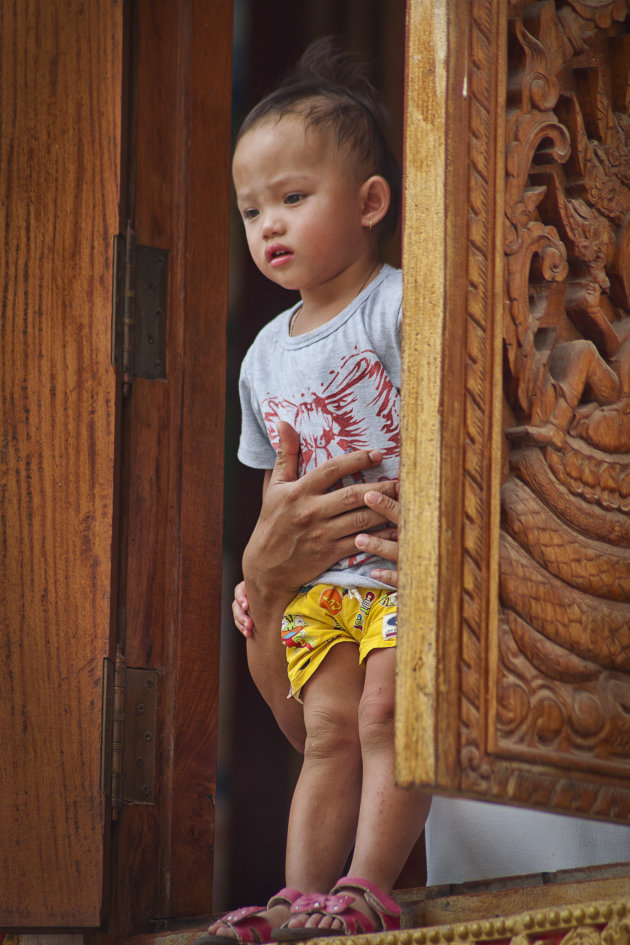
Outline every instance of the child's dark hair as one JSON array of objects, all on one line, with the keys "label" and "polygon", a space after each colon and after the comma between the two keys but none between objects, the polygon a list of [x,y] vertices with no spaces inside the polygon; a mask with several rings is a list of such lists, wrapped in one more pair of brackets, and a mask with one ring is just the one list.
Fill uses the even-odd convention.
[{"label": "child's dark hair", "polygon": [[333,130],[339,149],[346,148],[365,169],[367,177],[375,174],[383,176],[391,188],[391,200],[389,209],[379,226],[379,237],[384,238],[392,236],[397,228],[401,198],[401,173],[399,164],[387,143],[383,129],[387,121],[387,115],[378,93],[366,76],[363,64],[357,59],[341,50],[336,40],[329,37],[316,40],[310,44],[296,65],[277,88],[266,96],[249,112],[239,130],[236,141],[259,122],[271,114],[276,114],[278,119],[287,114],[296,113],[303,116],[307,127],[324,127]]}]

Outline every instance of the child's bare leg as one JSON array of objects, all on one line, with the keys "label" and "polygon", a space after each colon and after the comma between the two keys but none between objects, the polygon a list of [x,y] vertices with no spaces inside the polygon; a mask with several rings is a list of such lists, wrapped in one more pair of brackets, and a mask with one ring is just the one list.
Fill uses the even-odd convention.
[{"label": "child's bare leg", "polygon": [[[359,711],[359,729],[362,749],[363,777],[360,814],[354,853],[349,874],[368,878],[386,892],[390,892],[424,826],[430,805],[430,797],[418,791],[396,787],[394,781],[395,762],[394,749],[395,664],[396,649],[375,649],[367,659],[365,684]],[[383,836],[388,838],[386,845],[381,841]]]},{"label": "child's bare leg", "polygon": [[[394,725],[395,649],[374,650],[367,659],[364,689],[359,708],[359,728],[362,752],[363,776],[360,809],[354,852],[348,875],[369,880],[389,895],[424,825],[430,804],[430,798],[415,791],[398,788],[394,785]],[[331,916],[316,914],[308,918],[305,925],[341,929],[340,921]],[[359,890],[354,890],[356,897],[353,907],[374,919],[374,915]]]},{"label": "child's bare leg", "polygon": [[286,874],[288,883],[305,892],[327,892],[338,877],[345,864],[355,838],[361,793],[362,765],[358,726],[358,709],[362,694],[365,674],[358,661],[358,648],[349,642],[335,645],[303,690],[304,716],[307,733],[303,765],[292,801],[287,840]]},{"label": "child's bare leg", "polygon": [[[344,643],[334,646],[303,690],[304,716],[307,732],[303,765],[292,800],[288,831],[286,857],[286,885],[304,893],[328,891],[343,870],[356,833],[361,787],[362,766],[358,727],[358,709],[366,674],[358,663],[358,648],[352,644]],[[259,913],[274,928],[281,926],[289,917],[289,906],[280,905]],[[210,933],[233,936],[233,932],[219,920],[210,927]],[[300,917],[297,924],[304,924],[305,918]]]}]

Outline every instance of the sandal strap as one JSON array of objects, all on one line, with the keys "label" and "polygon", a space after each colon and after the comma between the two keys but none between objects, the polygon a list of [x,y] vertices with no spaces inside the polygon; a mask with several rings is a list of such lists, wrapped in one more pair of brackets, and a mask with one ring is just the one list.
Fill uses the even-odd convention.
[{"label": "sandal strap", "polygon": [[277,905],[286,905],[290,906],[303,895],[301,891],[288,887],[284,887],[268,900],[267,907],[268,910]]},{"label": "sandal strap", "polygon": [[382,930],[399,930],[400,924],[401,908],[395,900],[384,893],[381,889],[371,882],[360,877],[347,876],[340,878],[331,891],[331,894],[340,893],[342,889],[355,888],[363,892],[366,903],[372,908],[379,918]]},{"label": "sandal strap", "polygon": [[290,905],[302,895],[300,891],[286,887],[280,890],[271,898],[266,906],[246,906],[230,912],[222,916],[220,921],[231,928],[236,935],[235,944],[254,943],[252,944],[271,942],[271,924],[259,914],[276,905]]},{"label": "sandal strap", "polygon": [[245,943],[253,943],[253,945],[270,941],[271,929],[270,923],[257,913],[263,912],[263,907],[250,906],[239,909],[222,917],[221,922],[228,926],[235,934],[235,945],[245,945]]},{"label": "sandal strap", "polygon": [[354,897],[343,893],[335,895],[316,893],[312,893],[302,895],[292,903],[290,911],[294,914],[310,914],[320,913],[324,914],[330,912],[336,913],[346,908],[354,901]]},{"label": "sandal strap", "polygon": [[242,907],[238,909],[222,915],[220,921],[227,924],[239,922],[248,917],[264,911],[265,907],[252,905],[252,906]]}]

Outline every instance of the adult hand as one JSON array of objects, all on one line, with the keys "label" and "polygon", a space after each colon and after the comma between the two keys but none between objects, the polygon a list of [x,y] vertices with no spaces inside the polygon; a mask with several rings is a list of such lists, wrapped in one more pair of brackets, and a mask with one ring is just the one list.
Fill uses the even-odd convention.
[{"label": "adult hand", "polygon": [[[355,536],[354,541],[356,548],[395,562],[398,562],[398,529],[394,528],[381,528],[375,533],[360,533]],[[249,613],[249,606],[245,582],[241,581],[235,588],[232,606],[234,621],[237,628],[246,638],[252,636],[255,627]],[[370,488],[363,495],[364,504],[390,522],[399,523],[399,503],[394,497]],[[381,569],[373,569],[371,574],[377,580],[397,586],[399,572],[395,569]],[[396,495],[398,495],[398,482],[395,486]]]},{"label": "adult hand", "polygon": [[[369,483],[360,481],[360,473],[379,464],[382,459],[381,451],[359,451],[330,459],[297,481],[299,445],[298,435],[289,424],[283,422],[278,425],[279,445],[276,462],[266,488],[259,518],[243,556],[243,571],[247,588],[248,603],[252,608],[254,591],[266,597],[284,593],[287,603],[300,587],[341,559],[355,553],[355,535],[383,523],[383,515],[365,506],[364,497],[367,491],[395,495],[396,483],[391,481]],[[329,491],[340,479],[354,476],[358,479],[353,485]]]},{"label": "adult hand", "polygon": [[[396,563],[398,562],[398,535],[397,528],[380,530],[376,533],[368,534],[363,533],[356,535],[355,540],[356,547],[361,550],[381,557]],[[375,490],[368,490],[364,496],[364,501],[367,507],[380,514],[389,521],[398,525],[400,510],[398,499]],[[398,586],[398,569],[378,569],[372,570],[371,575],[375,579],[394,586]]]}]

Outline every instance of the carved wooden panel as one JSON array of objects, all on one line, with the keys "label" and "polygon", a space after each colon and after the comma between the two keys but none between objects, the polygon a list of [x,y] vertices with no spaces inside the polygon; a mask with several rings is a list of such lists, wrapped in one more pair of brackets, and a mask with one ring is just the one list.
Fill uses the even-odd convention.
[{"label": "carved wooden panel", "polygon": [[[444,338],[439,370],[416,348],[408,357],[404,385],[416,374],[442,414],[428,447],[416,441],[403,464],[403,491],[410,479],[436,487],[408,502],[402,527],[403,575],[401,626],[408,626],[425,606],[420,632],[401,649],[400,778],[488,798],[625,821],[630,820],[630,439],[630,3],[625,0],[473,1],[450,10],[446,27],[446,90],[436,97],[436,112],[450,115],[444,154],[444,300],[441,319],[433,328]],[[426,314],[416,285],[407,283],[407,338]],[[428,580],[419,581],[413,549],[430,541]],[[422,502],[437,510],[433,534],[426,532]],[[427,450],[442,469],[438,480],[427,477]],[[422,235],[410,237],[413,250],[422,252]],[[413,194],[413,156],[408,154],[408,174]],[[465,174],[465,200],[452,198],[460,191]]]}]

